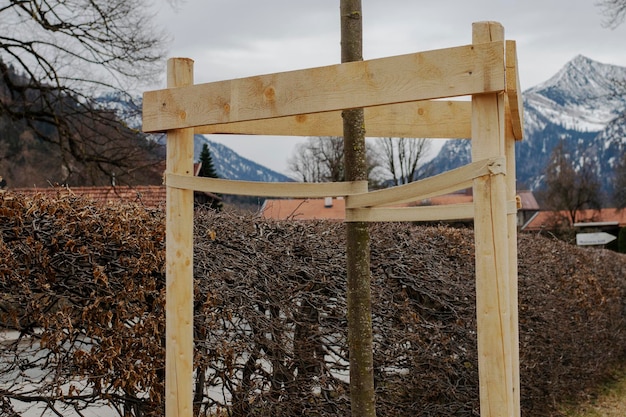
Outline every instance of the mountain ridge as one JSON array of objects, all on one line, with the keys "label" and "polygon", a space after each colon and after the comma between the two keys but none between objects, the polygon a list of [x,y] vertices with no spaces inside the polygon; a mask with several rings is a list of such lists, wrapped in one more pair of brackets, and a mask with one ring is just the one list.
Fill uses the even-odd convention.
[{"label": "mountain ridge", "polygon": [[[553,150],[561,141],[574,161],[588,160],[596,165],[595,171],[601,180],[603,191],[609,195],[613,185],[612,172],[619,158],[626,150],[626,94],[626,67],[600,63],[579,54],[567,63],[553,76],[546,81],[523,92],[524,120],[524,139],[516,144],[516,172],[519,189],[526,188],[537,192],[543,186],[543,172]],[[434,173],[440,173],[460,166],[470,161],[471,143],[466,140],[448,140],[429,164]]]}]

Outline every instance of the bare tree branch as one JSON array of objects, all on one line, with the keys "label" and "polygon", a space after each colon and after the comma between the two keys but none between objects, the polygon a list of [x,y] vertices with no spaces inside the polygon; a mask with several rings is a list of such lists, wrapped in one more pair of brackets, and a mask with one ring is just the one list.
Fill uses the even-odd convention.
[{"label": "bare tree branch", "polygon": [[602,8],[602,12],[605,17],[604,26],[612,29],[616,28],[623,23],[626,16],[626,0],[600,0],[595,4]]}]

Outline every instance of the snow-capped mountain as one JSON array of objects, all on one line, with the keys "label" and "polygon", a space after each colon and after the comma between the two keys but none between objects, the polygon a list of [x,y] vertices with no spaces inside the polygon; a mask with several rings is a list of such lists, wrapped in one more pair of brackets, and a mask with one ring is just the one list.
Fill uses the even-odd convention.
[{"label": "snow-capped mountain", "polygon": [[[555,75],[545,82],[523,92],[524,112],[524,140],[516,144],[516,159],[518,188],[541,189],[543,173],[553,149],[562,141],[574,161],[582,161],[584,156],[593,163],[605,190],[610,194],[612,187],[612,173],[618,158],[626,151],[626,68],[597,62],[583,56],[578,56],[569,62]],[[445,143],[440,152],[431,162],[434,172],[438,173],[461,166],[470,160],[471,142],[451,140]]]},{"label": "snow-capped mountain", "polygon": [[565,128],[578,131],[600,131],[611,121],[617,117],[626,106],[626,97],[623,90],[623,83],[626,78],[626,68],[612,65],[602,64],[580,55],[569,62],[555,75],[545,82],[529,89],[523,93],[525,108],[529,113],[525,120],[526,128],[529,134],[545,128],[547,123],[558,124]]},{"label": "snow-capped mountain", "polygon": [[[194,161],[197,163],[204,144],[208,145],[214,167],[217,174],[220,178],[232,180],[274,182],[290,182],[294,180],[284,175],[243,157],[225,145],[209,140],[203,135],[196,134],[194,137]],[[157,141],[162,144],[165,144],[165,134],[155,135]]]},{"label": "snow-capped mountain", "polygon": [[220,178],[235,180],[275,182],[288,182],[293,181],[293,179],[250,160],[242,157],[230,148],[222,144],[211,141],[202,135],[194,135],[194,160],[198,162],[200,153],[204,144],[207,143],[216,172]]}]

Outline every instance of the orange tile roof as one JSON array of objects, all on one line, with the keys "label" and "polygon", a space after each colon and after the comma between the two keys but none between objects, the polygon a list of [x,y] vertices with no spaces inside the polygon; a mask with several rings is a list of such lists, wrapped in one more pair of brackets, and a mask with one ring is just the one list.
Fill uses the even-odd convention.
[{"label": "orange tile roof", "polygon": [[14,193],[28,196],[41,195],[52,197],[72,195],[84,197],[99,203],[106,204],[133,203],[142,205],[153,208],[164,207],[166,200],[166,190],[165,186],[159,185],[150,185],[146,186],[137,186],[131,187],[127,186],[85,187],[61,187],[39,188],[15,188],[7,190],[8,193]]},{"label": "orange tile roof", "polygon": [[[604,208],[606,209],[594,210],[583,210],[579,212],[579,219],[577,219],[577,223],[604,222],[617,222],[620,227],[626,227],[626,209],[620,211],[613,208]],[[568,215],[567,211],[540,211],[533,217],[529,221],[523,228],[523,230],[534,231],[553,227],[555,217],[560,218],[567,219]]]},{"label": "orange tile roof", "polygon": [[[432,197],[429,199],[418,202],[417,205],[443,205],[456,204],[469,203],[473,202],[473,196],[470,191],[466,192],[453,193]],[[532,192],[525,190],[517,191],[517,196],[519,196],[522,205],[521,210],[539,210],[539,206]]]},{"label": "orange tile roof", "polygon": [[[325,199],[267,199],[262,209],[262,217],[280,220],[301,220],[324,219],[345,220],[345,200],[341,198],[332,198],[333,203],[332,207],[325,207]],[[426,200],[400,205],[398,206],[430,206],[469,203],[473,202],[473,197],[471,193],[461,192],[432,197]],[[522,204],[522,209],[531,210],[538,210],[539,207],[531,191],[520,191],[519,193]]]}]

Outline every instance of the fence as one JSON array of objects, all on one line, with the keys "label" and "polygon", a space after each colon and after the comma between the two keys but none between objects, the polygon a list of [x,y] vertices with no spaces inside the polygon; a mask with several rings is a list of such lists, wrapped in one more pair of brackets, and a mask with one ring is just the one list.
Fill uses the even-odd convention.
[{"label": "fence", "polygon": [[[167,89],[143,93],[143,131],[167,133],[167,157],[165,179],[167,189],[166,222],[166,416],[192,416],[193,308],[193,191],[273,197],[346,197],[346,221],[428,221],[474,217],[480,398],[482,416],[519,416],[519,367],[517,301],[517,256],[515,178],[515,141],[522,139],[522,109],[514,41],[505,41],[503,27],[497,22],[473,23],[472,44],[463,46],[366,61],[193,85],[193,60],[178,58],[168,60]],[[366,181],[331,183],[264,183],[193,177],[193,133],[309,136],[342,136],[342,109],[365,108],[366,135],[373,137],[471,138],[472,162],[466,166],[416,182],[383,190],[368,192]],[[419,200],[463,189],[473,187],[473,203],[433,207],[393,207],[401,203]],[[470,95],[471,100],[447,100]]]}]

